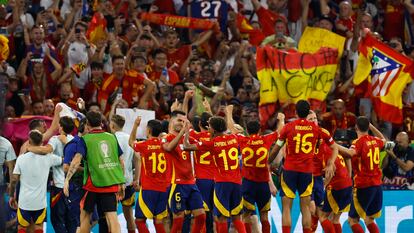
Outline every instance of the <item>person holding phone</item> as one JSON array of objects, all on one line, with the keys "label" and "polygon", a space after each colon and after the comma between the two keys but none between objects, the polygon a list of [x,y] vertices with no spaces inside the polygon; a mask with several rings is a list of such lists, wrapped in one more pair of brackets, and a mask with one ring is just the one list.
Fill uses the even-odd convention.
[{"label": "person holding phone", "polygon": [[82,67],[76,72],[77,77],[73,80],[76,87],[82,90],[85,88],[87,82],[91,72],[89,65],[89,60],[93,55],[95,51],[95,46],[90,44],[86,37],[86,32],[89,26],[85,23],[80,21],[74,24],[74,28],[69,35],[70,39],[66,41],[63,50],[67,57],[69,67]]}]

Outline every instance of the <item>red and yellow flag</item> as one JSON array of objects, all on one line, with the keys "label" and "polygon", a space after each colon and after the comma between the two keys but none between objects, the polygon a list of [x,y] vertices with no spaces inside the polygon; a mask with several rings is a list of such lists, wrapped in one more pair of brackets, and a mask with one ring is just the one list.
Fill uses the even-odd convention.
[{"label": "red and yellow flag", "polygon": [[251,25],[246,17],[240,13],[238,13],[236,18],[237,26],[242,36],[247,35],[249,40],[250,44],[257,46],[259,46],[264,39],[266,37],[260,29],[256,29]]},{"label": "red and yellow flag", "polygon": [[96,12],[93,16],[89,25],[89,27],[86,34],[88,39],[91,43],[95,44],[100,40],[105,40],[107,35],[106,31],[106,27],[107,23],[102,13]]},{"label": "red and yellow flag", "polygon": [[284,103],[288,101],[293,102],[303,99],[314,99],[324,101],[332,86],[337,67],[338,49],[322,48],[317,52],[312,54],[306,53],[302,53],[295,51],[289,51],[279,50],[269,46],[258,48],[257,53],[257,73],[260,84],[260,105],[278,102]]},{"label": "red and yellow flag", "polygon": [[210,20],[204,19],[200,19],[196,18],[179,16],[173,15],[164,14],[146,13],[142,13],[140,16],[141,20],[146,20],[150,22],[155,24],[164,25],[172,27],[187,28],[198,29],[203,30],[207,30],[212,29],[217,30],[219,29],[215,27],[218,27],[216,23]]},{"label": "red and yellow flag", "polygon": [[402,93],[407,84],[411,82],[413,71],[413,61],[407,57],[397,52],[385,44],[379,41],[369,34],[368,33],[361,41],[359,48],[360,55],[354,77],[354,84],[358,85],[367,79],[370,84],[371,96],[375,110],[379,118],[383,120],[398,124],[402,123],[403,119],[402,106]]},{"label": "red and yellow flag", "polygon": [[291,51],[279,50],[269,46],[258,48],[256,60],[257,66],[257,73],[260,84],[260,105],[259,112],[261,123],[265,124],[271,115],[275,114],[276,108],[276,102],[282,103],[295,103],[299,100],[305,99],[321,101],[324,101],[333,83],[337,67],[338,50],[330,48],[321,48],[315,53],[303,53],[296,51]]}]

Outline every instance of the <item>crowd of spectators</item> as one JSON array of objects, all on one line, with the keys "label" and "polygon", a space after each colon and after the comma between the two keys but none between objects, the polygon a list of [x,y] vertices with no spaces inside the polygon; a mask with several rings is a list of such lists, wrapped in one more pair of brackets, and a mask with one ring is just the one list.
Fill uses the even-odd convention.
[{"label": "crowd of spectators", "polygon": [[[157,119],[168,119],[172,104],[185,106],[189,113],[189,119],[195,120],[206,110],[204,101],[210,102],[213,113],[220,114],[226,104],[234,105],[234,121],[243,127],[248,120],[259,119],[258,105],[260,84],[256,76],[255,45],[241,32],[238,17],[244,16],[252,27],[260,31],[261,39],[259,45],[270,45],[280,49],[295,49],[306,25],[324,28],[347,38],[345,49],[328,98],[316,111],[322,125],[332,133],[353,129],[357,115],[366,115],[390,140],[396,137],[397,145],[383,163],[388,183],[400,175],[407,179],[406,189],[412,183],[414,158],[410,144],[414,135],[412,127],[414,95],[414,85],[408,85],[404,94],[404,125],[395,125],[384,121],[375,113],[367,91],[367,81],[356,87],[352,82],[358,59],[358,42],[367,29],[397,51],[414,59],[414,43],[408,35],[413,32],[414,6],[411,0],[288,0],[233,0],[195,1],[173,0],[100,0],[96,1],[78,0],[10,0],[0,5],[0,25],[2,34],[8,37],[10,52],[8,59],[1,62],[0,71],[7,74],[9,83],[6,98],[5,114],[8,120],[26,115],[39,115],[53,117],[54,106],[60,101],[77,110],[78,98],[82,98],[86,104],[86,110],[96,109],[106,115],[118,107],[147,109],[155,111]],[[146,12],[187,16],[195,16],[195,5],[209,8],[201,10],[218,23],[216,28],[206,31],[168,27],[149,23],[140,19],[140,13]],[[92,41],[87,36],[90,21],[97,12],[106,19],[105,36]],[[294,103],[280,103],[278,110],[285,113],[287,120],[294,118]],[[262,129],[275,129],[277,121],[277,114],[275,114]],[[221,14],[221,7],[226,10],[227,14]]]}]

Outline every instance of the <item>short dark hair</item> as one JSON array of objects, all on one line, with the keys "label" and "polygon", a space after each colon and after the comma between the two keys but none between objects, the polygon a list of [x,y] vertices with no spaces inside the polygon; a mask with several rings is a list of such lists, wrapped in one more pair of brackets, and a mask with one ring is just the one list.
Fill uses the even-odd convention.
[{"label": "short dark hair", "polygon": [[79,133],[83,134],[85,130],[86,122],[87,122],[86,118],[82,118],[79,123],[78,132]]},{"label": "short dark hair", "polygon": [[125,61],[125,57],[122,55],[116,55],[112,56],[112,62],[113,64],[116,60],[120,59],[124,61]]},{"label": "short dark hair", "polygon": [[158,120],[150,120],[149,122],[148,120],[147,126],[150,130],[151,134],[151,136],[156,137],[158,137],[161,133],[163,131],[163,127],[160,121]]},{"label": "short dark hair", "polygon": [[100,127],[102,122],[102,116],[100,112],[90,111],[86,113],[87,123],[87,124],[92,127]]},{"label": "short dark hair", "polygon": [[226,122],[224,118],[219,116],[212,116],[209,121],[209,125],[211,126],[213,130],[219,133],[222,133],[226,131],[227,129],[227,127]]},{"label": "short dark hair", "polygon": [[363,116],[359,116],[356,121],[356,124],[359,130],[359,131],[364,132],[368,132],[370,123],[367,117]]},{"label": "short dark hair", "polygon": [[59,121],[59,125],[63,128],[63,131],[67,134],[69,134],[74,130],[75,126],[74,122],[72,118],[67,116],[62,116]]},{"label": "short dark hair", "polygon": [[186,113],[182,111],[178,110],[174,110],[176,111],[171,112],[171,118],[178,117],[176,116],[180,115],[186,116]]},{"label": "short dark hair", "polygon": [[104,68],[104,66],[102,62],[93,61],[93,63],[92,61],[90,65],[91,69],[91,70],[102,69]]},{"label": "short dark hair", "polygon": [[36,146],[41,145],[43,140],[43,136],[41,132],[37,130],[31,130],[29,133],[29,141],[30,141],[32,145]]},{"label": "short dark hair", "polygon": [[30,121],[29,125],[29,129],[32,130],[34,130],[42,126],[45,122],[43,119],[32,119],[34,120]]},{"label": "short dark hair", "polygon": [[246,126],[247,132],[249,134],[258,134],[260,130],[261,127],[259,121],[255,120],[252,120],[248,122]]},{"label": "short dark hair", "polygon": [[145,61],[146,64],[147,62],[147,58],[142,55],[135,55],[137,56],[132,56],[131,58],[131,62],[134,62],[139,59]]},{"label": "short dark hair", "polygon": [[306,118],[309,114],[310,108],[310,104],[305,100],[299,100],[296,104],[296,111],[299,118]]},{"label": "short dark hair", "polygon": [[32,107],[39,103],[43,105],[43,101],[41,100],[37,100],[33,101],[31,105]]},{"label": "short dark hair", "polygon": [[151,54],[152,58],[153,58],[157,57],[155,56],[162,53],[166,55],[167,55],[167,51],[165,49],[161,48],[157,48],[156,50],[155,48]]},{"label": "short dark hair", "polygon": [[112,116],[111,121],[115,124],[116,124],[117,127],[121,129],[124,127],[125,123],[125,117],[116,114]]},{"label": "short dark hair", "polygon": [[80,26],[84,28],[86,31],[88,28],[88,24],[84,22],[80,21],[79,21],[75,23],[74,27]]},{"label": "short dark hair", "polygon": [[207,112],[203,112],[201,115],[200,120],[200,126],[205,129],[207,129],[209,125],[209,120],[212,116],[211,114]]},{"label": "short dark hair", "polygon": [[177,86],[182,86],[184,91],[187,91],[187,88],[184,82],[178,82],[173,85],[173,89]]}]

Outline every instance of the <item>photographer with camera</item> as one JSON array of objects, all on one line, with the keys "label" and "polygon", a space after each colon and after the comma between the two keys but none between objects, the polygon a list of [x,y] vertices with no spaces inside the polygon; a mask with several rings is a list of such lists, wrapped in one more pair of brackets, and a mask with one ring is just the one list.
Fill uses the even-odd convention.
[{"label": "photographer with camera", "polygon": [[397,134],[395,141],[396,145],[392,148],[386,150],[388,156],[385,157],[382,164],[384,177],[383,180],[383,188],[385,189],[392,190],[411,189],[410,186],[413,182],[414,155],[414,149],[410,146],[408,134],[405,132],[401,132]]}]

